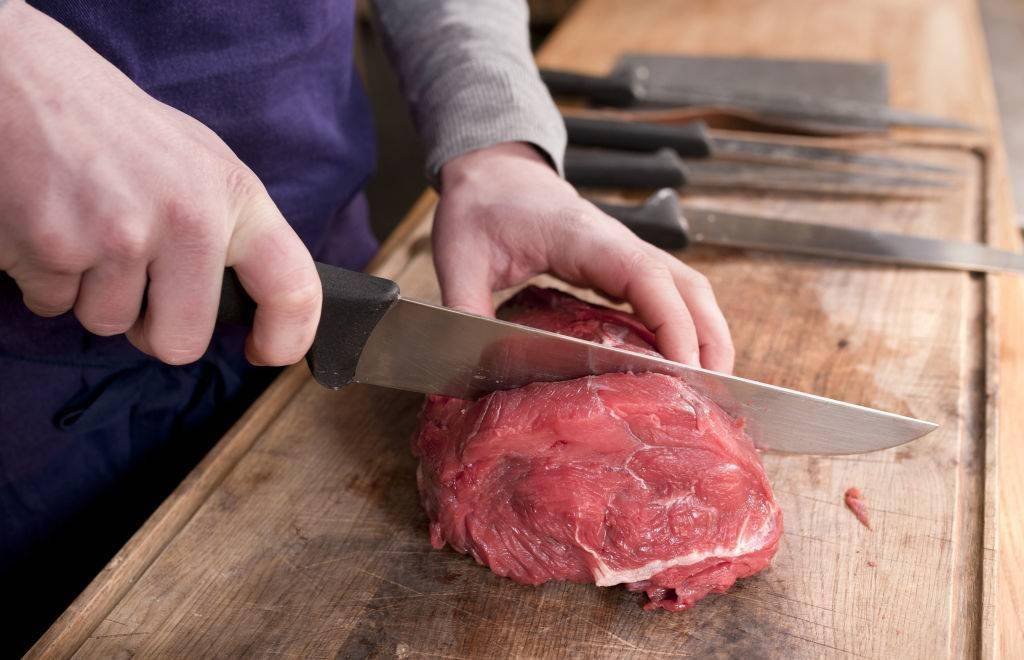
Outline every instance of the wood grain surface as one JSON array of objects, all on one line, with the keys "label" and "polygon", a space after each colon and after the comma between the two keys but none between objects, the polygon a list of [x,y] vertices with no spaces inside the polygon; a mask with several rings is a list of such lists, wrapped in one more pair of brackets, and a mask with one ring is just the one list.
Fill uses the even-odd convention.
[{"label": "wood grain surface", "polygon": [[[1021,599],[1021,524],[1005,512],[1021,505],[1019,440],[1024,426],[1019,408],[1024,375],[1020,328],[1024,320],[1024,293],[1019,279],[866,265],[730,250],[695,249],[681,256],[710,277],[733,329],[739,375],[939,422],[940,430],[906,447],[862,456],[824,458],[765,455],[765,463],[785,516],[786,534],[773,568],[681,614],[644,613],[638,596],[621,589],[557,583],[533,589],[496,577],[467,557],[430,547],[408,446],[422,397],[358,385],[337,393],[321,390],[299,367],[286,373],[32,650],[31,655],[99,657],[263,655],[369,657],[641,657],[667,655],[754,657],[884,657],[1017,656]],[[887,60],[892,67],[895,104],[974,121],[996,130],[990,84],[974,7],[967,0],[817,3],[782,0],[772,3],[585,0],[539,55],[544,64],[600,71],[626,50]],[[824,200],[741,195],[689,196],[692,204],[964,240],[987,239],[1014,246],[1000,149],[981,142],[969,150],[946,138],[895,152],[960,168],[966,185],[943,200]],[[389,241],[371,270],[399,281],[405,296],[437,300],[428,237],[433,196],[427,194]],[[867,531],[843,506],[842,493],[850,486],[861,488],[875,528]]]}]

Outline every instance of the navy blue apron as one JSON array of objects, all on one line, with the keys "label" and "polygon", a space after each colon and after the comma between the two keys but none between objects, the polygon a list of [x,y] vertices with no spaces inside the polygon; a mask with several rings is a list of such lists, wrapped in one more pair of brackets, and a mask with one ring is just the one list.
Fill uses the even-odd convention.
[{"label": "navy blue apron", "polygon": [[[70,313],[56,319],[40,319],[25,309],[13,280],[0,273],[0,580],[8,600],[19,603],[20,621],[12,621],[0,648],[29,644],[90,579],[182,475],[202,455],[267,381],[271,371],[253,369],[245,363],[242,351],[244,332],[221,328],[203,359],[184,367],[165,366],[136,351],[123,337],[99,338],[84,331]],[[29,0],[31,4],[61,22],[154,97],[194,117],[213,129],[262,180],[278,206],[318,260],[361,269],[376,250],[361,190],[374,166],[374,137],[370,109],[353,64],[354,7],[352,0],[285,2],[279,0],[146,2],[127,0]]]}]

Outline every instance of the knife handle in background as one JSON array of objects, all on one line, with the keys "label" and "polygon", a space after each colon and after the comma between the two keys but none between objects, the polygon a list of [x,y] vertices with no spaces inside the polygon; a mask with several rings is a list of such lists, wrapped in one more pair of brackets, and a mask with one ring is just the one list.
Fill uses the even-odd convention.
[{"label": "knife handle in background", "polygon": [[701,121],[688,122],[684,124],[669,125],[580,117],[564,116],[569,144],[588,146],[644,151],[653,151],[664,148],[670,148],[682,157],[706,158],[711,156],[713,147],[707,125]]},{"label": "knife handle in background", "polygon": [[636,205],[614,204],[591,199],[592,203],[605,213],[622,223],[640,238],[658,247],[668,250],[682,250],[689,245],[688,227],[679,205],[678,197],[673,189],[663,188],[653,194],[640,204]]},{"label": "knife handle in background", "polygon": [[636,188],[679,188],[686,185],[688,178],[686,169],[673,150],[667,148],[652,152],[638,152],[618,150],[569,147],[566,152],[564,165],[566,179],[575,186]]},{"label": "knife handle in background", "polygon": [[[388,310],[399,299],[399,288],[393,281],[320,263],[316,265],[323,289],[323,304],[319,324],[314,341],[306,357],[312,374],[320,384],[333,389],[341,388],[354,380],[361,353],[374,328]],[[244,289],[234,270],[225,269],[218,312],[218,321],[236,325],[252,325],[256,308],[256,304]]]},{"label": "knife handle in background", "polygon": [[554,69],[540,69],[540,75],[552,96],[573,96],[582,97],[594,104],[615,107],[628,107],[636,104],[640,98],[631,80],[605,76],[595,76]]}]

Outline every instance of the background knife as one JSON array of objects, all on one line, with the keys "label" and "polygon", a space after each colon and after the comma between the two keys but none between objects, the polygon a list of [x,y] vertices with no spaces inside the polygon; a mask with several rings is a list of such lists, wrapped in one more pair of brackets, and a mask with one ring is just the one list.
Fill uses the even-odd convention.
[{"label": "background knife", "polygon": [[679,124],[659,124],[611,119],[602,119],[567,115],[563,117],[566,125],[569,143],[573,145],[644,151],[654,151],[664,148],[670,148],[683,158],[726,158],[814,168],[830,167],[871,171],[892,170],[903,173],[917,171],[938,174],[952,174],[956,172],[948,168],[906,160],[865,155],[848,150],[799,145],[779,141],[743,139],[713,135],[705,122],[697,120]]},{"label": "background knife", "polygon": [[[609,372],[655,372],[678,376],[708,395],[732,415],[743,418],[755,442],[762,448],[795,453],[841,454],[873,451],[902,444],[936,429],[935,424],[728,375],[684,366],[670,361],[403,298],[395,282],[334,267],[317,264],[325,295],[319,327],[307,360],[317,382],[332,389],[356,382],[414,391],[472,398],[489,391],[519,387],[536,381],[556,381]],[[218,321],[251,324],[255,306],[230,269],[225,275]]]},{"label": "background knife", "polygon": [[994,249],[984,245],[956,242],[883,232],[793,221],[693,208],[681,207],[676,193],[670,189],[661,189],[640,205],[624,205],[593,201],[598,207],[627,226],[644,240],[668,250],[681,250],[693,243],[804,254],[852,260],[981,272],[1008,271],[1024,274],[1024,255]]},{"label": "background knife", "polygon": [[579,187],[595,187],[640,189],[696,187],[758,190],[839,195],[910,197],[930,196],[951,189],[951,184],[947,180],[875,175],[837,171],[816,171],[782,165],[701,159],[682,159],[671,148],[648,152],[568,147],[564,163],[566,180]]},{"label": "background knife", "polygon": [[961,130],[976,130],[976,128],[962,122],[893,108],[889,106],[842,99],[813,97],[799,94],[774,95],[763,93],[724,92],[695,86],[670,86],[652,84],[638,76],[595,76],[560,70],[541,69],[541,76],[553,96],[582,96],[595,104],[617,107],[647,106],[662,107],[713,106],[731,107],[752,110],[768,116],[863,127],[868,130],[888,126],[904,126]]}]

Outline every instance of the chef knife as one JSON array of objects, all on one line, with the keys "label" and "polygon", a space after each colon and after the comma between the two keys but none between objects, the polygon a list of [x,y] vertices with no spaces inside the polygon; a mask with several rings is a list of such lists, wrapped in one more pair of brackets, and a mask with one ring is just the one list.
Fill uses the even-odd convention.
[{"label": "chef knife", "polygon": [[569,143],[573,145],[645,151],[655,151],[662,148],[670,148],[683,158],[728,158],[815,168],[829,167],[908,172],[917,171],[935,174],[952,174],[956,172],[948,168],[907,160],[872,156],[855,153],[849,150],[790,144],[785,142],[714,136],[705,122],[697,120],[679,124],[659,124],[621,120],[572,116],[564,116]]},{"label": "chef knife", "polygon": [[674,150],[666,148],[650,152],[568,147],[564,162],[566,180],[579,187],[598,187],[640,189],[652,189],[664,187],[680,188],[686,186],[733,189],[738,188],[771,191],[841,195],[908,197],[930,196],[949,190],[952,184],[945,180],[898,176],[885,176],[836,171],[815,171],[791,166],[680,158]]},{"label": "chef knife", "polygon": [[[520,387],[536,381],[557,381],[610,372],[654,372],[677,376],[710,397],[732,415],[743,420],[755,443],[762,448],[793,453],[836,454],[863,453],[906,443],[937,428],[932,423],[672,362],[662,359],[404,298],[393,281],[318,263],[324,296],[320,323],[307,360],[313,376],[324,387],[339,388],[351,383],[365,383],[398,389],[470,399],[491,391]],[[231,269],[225,275],[218,320],[226,322],[251,324],[255,307]]]},{"label": "chef knife", "polygon": [[869,230],[785,220],[681,206],[674,190],[661,189],[639,205],[613,204],[595,201],[596,205],[650,243],[669,250],[680,250],[692,243],[804,254],[851,260],[887,263],[934,268],[984,272],[1010,271],[1024,274],[1024,255],[994,249],[981,244],[971,244]]},{"label": "chef knife", "polygon": [[553,95],[581,96],[597,104],[615,107],[648,106],[662,107],[719,106],[749,109],[766,115],[801,120],[875,128],[889,126],[905,126],[962,130],[978,130],[962,122],[894,108],[888,106],[842,99],[813,97],[799,94],[776,95],[761,93],[724,92],[695,86],[668,86],[652,84],[637,75],[624,76],[595,76],[560,70],[541,69],[541,77]]}]

